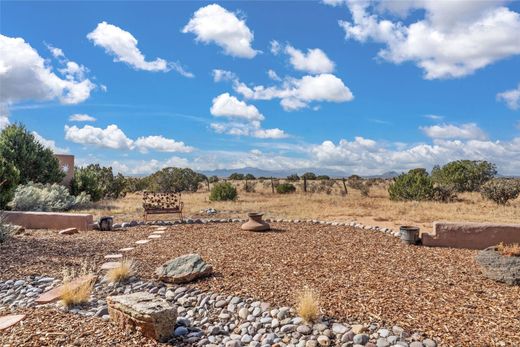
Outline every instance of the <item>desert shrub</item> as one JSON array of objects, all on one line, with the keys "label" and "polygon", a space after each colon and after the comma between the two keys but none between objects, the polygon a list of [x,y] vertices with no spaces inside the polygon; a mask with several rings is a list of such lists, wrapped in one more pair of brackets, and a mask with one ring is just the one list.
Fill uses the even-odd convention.
[{"label": "desert shrub", "polygon": [[316,180],[317,176],[314,173],[310,172],[306,172],[308,173],[304,173],[301,177],[302,179],[311,180]]},{"label": "desert shrub", "polygon": [[77,168],[76,167],[73,179],[71,183],[71,194],[78,195],[83,192],[89,195],[93,201],[97,201],[103,198],[112,198],[116,199],[125,195],[127,190],[127,180],[123,175],[119,174],[114,176],[111,167],[103,167],[98,164],[91,164],[85,167]]},{"label": "desert shrub", "polygon": [[330,180],[330,177],[327,175],[319,175],[315,178],[318,180]]},{"label": "desert shrub", "polygon": [[208,178],[210,179],[208,179],[210,183],[215,183],[219,182],[219,178],[215,175],[212,176]]},{"label": "desert shrub", "polygon": [[432,197],[432,200],[440,202],[454,202],[457,197],[457,191],[454,185],[434,185]]},{"label": "desert shrub", "polygon": [[13,228],[12,227],[6,220],[6,218],[4,214],[0,211],[0,243],[4,242],[8,239],[11,234]]},{"label": "desert shrub", "polygon": [[354,189],[359,190],[362,196],[368,196],[370,188],[367,181],[367,185],[361,177],[357,176],[353,178],[349,178],[348,184],[349,186],[350,187]]},{"label": "desert shrub", "polygon": [[244,178],[246,180],[254,180],[256,179],[254,175],[249,173],[245,175]]},{"label": "desert shrub", "polygon": [[513,200],[517,198],[520,194],[520,180],[510,179],[496,179],[489,181],[482,186],[480,190],[483,197],[493,201],[498,204],[505,205],[509,200]]},{"label": "desert shrub", "polygon": [[300,179],[300,178],[297,174],[294,174],[287,176],[287,180],[290,181],[299,181]]},{"label": "desert shrub", "polygon": [[118,283],[123,282],[135,274],[136,270],[136,264],[134,260],[130,259],[123,259],[118,266],[114,268],[109,270],[105,276],[107,280],[111,283]]},{"label": "desert shrub", "polygon": [[21,124],[12,124],[3,129],[0,133],[0,158],[2,158],[8,163],[15,166],[19,173],[19,182],[24,185],[30,181],[42,183],[56,183],[61,182],[65,175],[60,166],[58,160],[50,149],[45,147]]},{"label": "desert shrub", "polygon": [[148,188],[149,183],[147,177],[125,177],[125,188],[124,192],[135,192],[147,190]]},{"label": "desert shrub", "polygon": [[92,274],[92,269],[91,271],[88,261],[83,261],[81,271],[68,268],[64,268],[63,273],[63,284],[60,293],[60,299],[63,305],[68,307],[85,303],[89,300],[95,284],[95,277],[88,278],[78,283],[74,283],[78,278]]},{"label": "desert shrub", "polygon": [[233,173],[227,178],[230,180],[243,180],[245,178],[244,174],[238,173]]},{"label": "desert shrub", "polygon": [[441,167],[435,166],[432,170],[431,177],[434,183],[442,185],[453,185],[457,192],[469,192],[478,191],[482,185],[493,178],[497,173],[495,164],[485,161],[458,160],[449,163]]},{"label": "desert shrub", "polygon": [[282,183],[276,186],[276,192],[280,194],[286,194],[295,192],[296,188],[293,184],[289,183]]},{"label": "desert shrub", "polygon": [[246,180],[244,185],[244,189],[247,193],[251,193],[255,192],[255,190],[256,182],[252,181],[250,181]]},{"label": "desert shrub", "polygon": [[228,182],[222,182],[220,183],[216,183],[211,190],[210,196],[209,197],[210,201],[231,201],[236,200],[237,196],[238,196],[236,188],[232,184]]},{"label": "desert shrub", "polygon": [[402,174],[395,178],[394,182],[390,186],[388,190],[391,200],[413,200],[418,201],[431,199],[433,195],[433,184],[431,179],[426,170],[421,168],[411,170],[407,173]]},{"label": "desert shrub", "polygon": [[297,303],[296,308],[299,316],[307,322],[313,322],[318,317],[319,311],[319,303],[318,296],[315,291],[307,287],[304,288],[304,289],[297,293],[297,297],[296,299]]},{"label": "desert shrub", "polygon": [[15,191],[14,197],[9,205],[15,210],[28,211],[65,211],[74,208],[81,208],[86,207],[90,201],[89,195],[83,192],[76,197],[71,195],[66,187],[58,184],[45,184],[28,182],[28,184],[18,186]]},{"label": "desert shrub", "polygon": [[17,184],[19,180],[19,172],[17,168],[12,164],[6,161],[4,158],[0,157],[0,209],[5,209],[9,201],[11,201],[14,196],[14,192]]},{"label": "desert shrub", "polygon": [[199,183],[205,181],[206,177],[188,168],[182,168],[168,167],[170,168],[165,168],[153,174],[148,177],[149,183],[148,189],[155,192],[179,192],[186,191],[193,192],[197,191]]}]

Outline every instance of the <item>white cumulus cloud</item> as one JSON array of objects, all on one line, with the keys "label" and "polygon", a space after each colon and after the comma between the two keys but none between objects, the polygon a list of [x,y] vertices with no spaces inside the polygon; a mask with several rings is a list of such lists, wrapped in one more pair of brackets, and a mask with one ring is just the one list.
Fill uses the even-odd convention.
[{"label": "white cumulus cloud", "polygon": [[193,77],[193,74],[185,70],[179,63],[173,62],[169,62],[162,58],[158,58],[148,62],[143,54],[137,46],[138,40],[129,32],[124,30],[119,27],[103,21],[91,32],[87,34],[87,38],[93,42],[97,46],[103,47],[107,54],[114,56],[114,61],[126,63],[135,69],[156,72],[167,72],[173,69],[185,77]]},{"label": "white cumulus cloud", "polygon": [[12,38],[4,35],[0,35],[0,79],[0,102],[9,104],[25,100],[50,100],[57,99],[63,104],[76,104],[84,101],[89,98],[91,92],[96,85],[84,77],[86,69],[82,66],[74,62],[66,60],[66,67],[60,70],[62,77],[58,76],[44,58],[22,38]]},{"label": "white cumulus cloud", "polygon": [[196,40],[205,43],[214,43],[223,48],[225,54],[237,57],[248,58],[254,58],[258,52],[251,45],[254,38],[252,31],[248,28],[244,19],[239,19],[235,13],[229,11],[217,4],[210,4],[197,10],[186,26],[182,30],[183,33],[192,33],[196,35]]},{"label": "white cumulus cloud", "polygon": [[[520,53],[520,15],[504,6],[501,1],[445,1],[405,0],[397,2],[365,1],[352,1],[346,1],[352,15],[352,21],[339,21],[340,26],[345,30],[346,38],[364,42],[372,40],[386,46],[377,53],[380,58],[396,64],[411,61],[424,70],[424,78],[429,79],[456,78],[468,75],[497,61]],[[396,14],[406,17],[413,10],[424,11],[424,17],[408,25],[402,21],[394,20]],[[394,15],[388,19],[382,18],[385,12],[390,12]],[[340,1],[326,1],[338,4]]]},{"label": "white cumulus cloud", "polygon": [[166,138],[162,136],[149,136],[145,137],[140,137],[134,142],[134,146],[141,152],[146,153],[150,150],[158,151],[163,152],[182,152],[187,153],[193,151],[193,147],[187,146],[183,142],[170,139]]},{"label": "white cumulus cloud", "polygon": [[306,54],[290,45],[285,46],[285,52],[290,58],[290,63],[296,70],[303,71],[314,74],[329,73],[333,71],[335,66],[334,62],[328,58],[328,57],[322,50],[317,48],[313,49],[308,49]]},{"label": "white cumulus cloud", "polygon": [[513,110],[516,110],[520,108],[520,82],[517,87],[517,88],[505,91],[497,94],[497,100],[505,102],[508,107]]},{"label": "white cumulus cloud", "polygon": [[69,116],[69,121],[84,122],[95,122],[96,120],[97,119],[87,114],[74,114]]},{"label": "white cumulus cloud", "polygon": [[459,126],[451,124],[443,124],[430,126],[420,127],[421,130],[429,137],[433,139],[476,139],[483,140],[487,138],[487,134],[474,123],[467,123]]},{"label": "white cumulus cloud", "polygon": [[213,99],[213,103],[210,109],[211,114],[215,116],[234,117],[238,118],[242,118],[253,121],[253,120],[260,121],[264,119],[264,117],[254,105],[249,105],[233,96],[228,93],[223,93]]},{"label": "white cumulus cloud", "polygon": [[107,126],[105,129],[86,125],[82,128],[75,126],[65,126],[65,139],[79,144],[90,145],[107,148],[114,149],[128,150],[132,149],[133,143],[117,125],[112,124]]},{"label": "white cumulus cloud", "polygon": [[260,85],[251,88],[237,80],[234,83],[234,90],[249,99],[268,100],[277,98],[281,100],[281,104],[284,109],[288,111],[297,110],[308,106],[312,102],[344,102],[351,101],[354,97],[349,88],[345,85],[341,79],[332,74],[320,74],[315,76],[304,76],[300,79],[290,78],[286,78],[280,86],[265,87]]}]

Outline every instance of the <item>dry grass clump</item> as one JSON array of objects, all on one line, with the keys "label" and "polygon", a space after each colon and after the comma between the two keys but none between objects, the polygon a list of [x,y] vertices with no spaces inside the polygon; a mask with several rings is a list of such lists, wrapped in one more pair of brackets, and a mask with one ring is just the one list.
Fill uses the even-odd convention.
[{"label": "dry grass clump", "polygon": [[502,241],[497,247],[498,252],[505,256],[520,256],[520,244],[517,243],[513,244],[504,244]]},{"label": "dry grass clump", "polygon": [[317,293],[309,287],[304,287],[297,295],[297,303],[296,308],[299,316],[303,318],[307,322],[311,322],[315,320],[318,316],[319,312],[319,301]]},{"label": "dry grass clump", "polygon": [[123,259],[116,268],[110,269],[107,273],[105,277],[109,282],[113,283],[117,283],[122,282],[134,275],[136,271],[136,262],[131,259]]},{"label": "dry grass clump", "polygon": [[64,268],[63,273],[63,285],[60,295],[61,303],[67,307],[81,304],[87,302],[89,299],[95,283],[95,276],[89,277],[78,283],[79,278],[93,274],[87,261],[83,261],[81,269],[78,271],[73,268]]}]

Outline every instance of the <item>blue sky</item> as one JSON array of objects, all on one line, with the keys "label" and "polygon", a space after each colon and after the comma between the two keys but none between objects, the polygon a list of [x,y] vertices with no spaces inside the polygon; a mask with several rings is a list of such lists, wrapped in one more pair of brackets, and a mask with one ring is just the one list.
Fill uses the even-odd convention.
[{"label": "blue sky", "polygon": [[74,154],[79,165],[97,162],[127,174],[146,174],[166,166],[188,166],[198,170],[251,167],[300,171],[306,168],[336,169],[347,173],[370,174],[443,164],[456,159],[484,159],[496,162],[502,174],[520,174],[520,2],[494,1],[437,1],[405,0],[393,2],[328,0],[323,2],[125,2],[2,2],[0,32],[0,126],[21,121],[48,147]]}]

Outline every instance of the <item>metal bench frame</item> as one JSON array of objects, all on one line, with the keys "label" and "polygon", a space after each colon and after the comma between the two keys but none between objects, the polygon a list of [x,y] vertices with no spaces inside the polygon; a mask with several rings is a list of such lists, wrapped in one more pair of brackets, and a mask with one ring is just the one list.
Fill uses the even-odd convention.
[{"label": "metal bench frame", "polygon": [[[143,192],[143,205],[144,213],[143,215],[144,221],[147,221],[147,216],[150,214],[179,214],[182,221],[183,217],[182,212],[184,203],[181,200],[181,193],[161,193]],[[161,199],[165,199],[165,201],[160,201]],[[150,201],[150,199],[154,200],[156,201]],[[175,205],[172,208],[171,205]],[[167,207],[163,207],[166,205]]]}]

